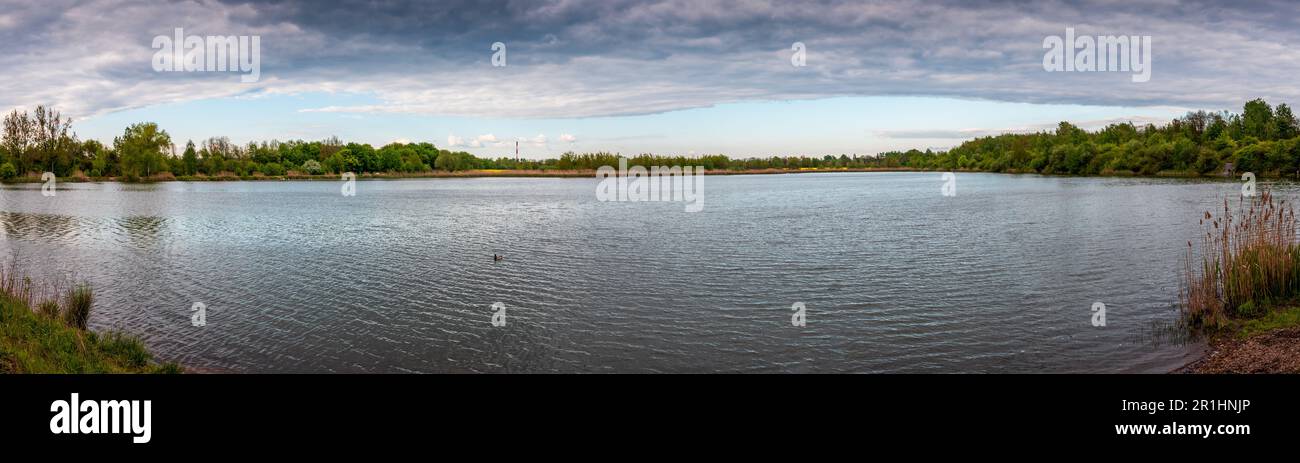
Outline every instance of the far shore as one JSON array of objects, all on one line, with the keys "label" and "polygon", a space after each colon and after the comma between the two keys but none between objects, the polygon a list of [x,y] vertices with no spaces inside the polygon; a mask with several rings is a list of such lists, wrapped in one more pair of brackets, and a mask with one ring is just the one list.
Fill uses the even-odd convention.
[{"label": "far shore", "polygon": [[[356,175],[358,179],[396,179],[451,178],[514,177],[572,178],[590,178],[595,176],[596,169],[578,169],[570,170],[548,169],[475,169],[458,171],[432,171],[412,173],[389,172],[381,173],[364,173]],[[233,173],[224,173],[220,175],[211,175],[177,176],[167,173],[129,182],[122,177],[104,177],[72,176],[58,179],[67,182],[103,182],[144,183],[178,181],[261,181],[284,180],[309,180],[338,181],[341,174],[300,174],[294,173],[278,176],[270,176],[259,174],[239,176]],[[749,175],[838,172],[924,172],[925,170],[910,168],[801,168],[799,169],[756,169],[742,170],[712,169],[704,171],[706,175]],[[40,175],[30,175],[8,179],[3,183],[43,183]]]},{"label": "far shore", "polygon": [[[996,174],[1029,174],[1059,177],[1136,178],[1235,179],[1235,174],[1204,175],[1192,172],[1163,171],[1153,175],[1142,175],[1129,171],[1106,172],[1099,175],[1073,175],[1010,171],[996,172],[966,169],[949,170],[897,167],[844,168],[751,169],[712,169],[704,171],[706,175],[760,175],[824,173],[923,172],[985,173]],[[412,179],[435,178],[591,178],[596,176],[596,169],[561,170],[557,169],[473,169],[458,171],[432,171],[412,173],[391,172],[358,174],[356,179]],[[218,175],[177,176],[167,173],[130,181],[121,177],[94,177],[79,175],[57,178],[61,182],[87,183],[106,182],[131,183],[143,183],[203,181],[266,181],[287,180],[310,181],[338,181],[341,174],[308,174],[290,173],[286,175],[272,176],[257,174],[242,176],[228,172]],[[42,176],[29,174],[0,181],[5,184],[44,183]],[[1258,177],[1274,179],[1283,178],[1277,173],[1263,172]]]}]

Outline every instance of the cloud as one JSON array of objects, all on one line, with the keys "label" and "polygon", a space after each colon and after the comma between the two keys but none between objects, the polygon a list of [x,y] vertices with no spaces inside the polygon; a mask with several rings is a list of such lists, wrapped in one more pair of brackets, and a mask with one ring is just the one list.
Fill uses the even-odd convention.
[{"label": "cloud", "polygon": [[449,134],[447,141],[447,147],[461,147],[466,145],[464,139],[453,134]]},{"label": "cloud", "polygon": [[[757,0],[714,2],[687,0],[607,0],[392,2],[220,1],[10,0],[0,20],[0,68],[7,72],[0,108],[52,104],[75,118],[164,103],[254,94],[270,95],[318,92],[373,95],[375,104],[322,106],[308,111],[526,118],[570,118],[658,113],[741,101],[814,99],[850,95],[918,95],[1032,103],[1233,108],[1256,96],[1276,101],[1300,99],[1293,77],[1300,73],[1300,35],[1283,4],[1193,1],[1161,6],[1103,0],[1039,3],[898,0],[889,2]],[[255,84],[242,84],[235,73],[153,73],[151,38],[176,28],[203,35],[260,35],[263,77]],[[1044,37],[1063,34],[1067,26],[1084,35],[1151,35],[1155,67],[1149,83],[1132,83],[1127,73],[1047,73],[1041,67]],[[501,41],[510,48],[507,67],[491,67],[491,43]],[[807,45],[807,67],[790,66],[790,44],[799,40]]]},{"label": "cloud", "polygon": [[570,144],[574,144],[577,140],[576,136],[567,133],[560,136],[561,141]]}]

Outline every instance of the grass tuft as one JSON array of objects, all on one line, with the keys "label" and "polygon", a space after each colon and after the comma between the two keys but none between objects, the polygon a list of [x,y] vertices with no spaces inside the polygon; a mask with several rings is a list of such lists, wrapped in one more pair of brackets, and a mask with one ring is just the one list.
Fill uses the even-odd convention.
[{"label": "grass tuft", "polygon": [[59,319],[60,315],[61,309],[57,301],[51,300],[47,300],[38,304],[37,313],[49,319]]},{"label": "grass tuft", "polygon": [[65,322],[68,326],[80,329],[86,329],[93,303],[93,292],[90,286],[85,284],[81,284],[69,289],[65,297],[65,304],[63,313]]}]

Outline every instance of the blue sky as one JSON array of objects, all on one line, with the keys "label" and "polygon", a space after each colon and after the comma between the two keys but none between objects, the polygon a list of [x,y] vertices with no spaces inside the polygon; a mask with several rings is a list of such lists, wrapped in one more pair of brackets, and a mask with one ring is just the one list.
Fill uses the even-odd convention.
[{"label": "blue sky", "polygon": [[[73,117],[78,136],[109,141],[131,122],[156,121],[179,143],[226,135],[234,141],[340,138],[380,145],[394,140],[425,141],[490,157],[510,154],[517,139],[527,158],[555,156],[567,150],[673,154],[723,153],[736,156],[870,154],[893,149],[950,147],[974,136],[1051,129],[1063,119],[1090,129],[1120,121],[1161,122],[1193,109],[1237,110],[1250,98],[1293,104],[1300,96],[1294,77],[1300,73],[1300,23],[1287,2],[1135,1],[1005,1],[679,0],[394,1],[201,0],[0,0],[0,67],[7,73],[0,109],[50,105]],[[1137,84],[1124,72],[1062,73],[1043,69],[1044,39],[1065,34],[1068,27],[1081,35],[1151,36],[1151,81]],[[154,69],[156,37],[172,35],[176,27],[198,36],[258,36],[260,80],[244,83],[235,72],[160,73]],[[508,46],[507,66],[491,65],[496,41]],[[793,43],[805,44],[807,66],[791,66]]]},{"label": "blue sky", "polygon": [[[634,154],[645,152],[685,154],[741,154],[749,156],[800,154],[870,154],[893,149],[950,147],[984,131],[1016,130],[1023,131],[1051,130],[1060,119],[1096,127],[1116,120],[1161,121],[1181,115],[1185,110],[1168,107],[1123,107],[1053,104],[1031,104],[930,97],[838,97],[812,100],[743,102],[645,115],[544,119],[300,112],[307,109],[331,105],[375,103],[373,96],[310,93],[249,98],[219,98],[146,107],[95,116],[77,123],[79,136],[110,142],[128,124],[141,121],[166,121],[165,127],[179,143],[223,134],[238,142],[253,140],[321,139],[333,135],[378,146],[395,141],[428,141],[444,147],[452,135],[467,140],[491,134],[501,146],[459,147],[481,155],[504,156],[513,154],[513,140],[520,139],[520,152],[527,158],[555,157],[566,151],[606,151]],[[565,134],[572,135],[572,142],[561,139]]]}]

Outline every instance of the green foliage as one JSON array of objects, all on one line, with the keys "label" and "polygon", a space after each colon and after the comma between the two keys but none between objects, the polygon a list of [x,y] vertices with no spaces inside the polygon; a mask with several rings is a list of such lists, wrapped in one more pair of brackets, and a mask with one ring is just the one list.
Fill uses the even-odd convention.
[{"label": "green foliage", "polygon": [[198,170],[198,154],[196,150],[195,145],[192,140],[187,142],[186,147],[181,159],[181,171],[176,173],[183,175],[194,175]]},{"label": "green foliage", "polygon": [[323,170],[320,162],[314,159],[303,162],[302,169],[305,173],[313,175],[320,174]]},{"label": "green foliage", "polygon": [[[12,292],[13,288],[0,289],[0,373],[33,373],[56,374],[81,373],[182,373],[181,367],[173,363],[159,365],[152,362],[151,356],[140,339],[118,332],[110,332],[102,335],[86,330],[69,326],[57,317],[37,313],[18,295]],[[50,300],[38,309],[43,312],[50,310],[51,302],[56,311],[58,304]]]},{"label": "green foliage", "polygon": [[[778,170],[864,168],[930,170],[955,170],[1076,175],[1220,174],[1230,162],[1236,172],[1300,176],[1300,125],[1288,104],[1271,105],[1258,99],[1245,103],[1242,114],[1193,111],[1164,125],[1117,123],[1092,132],[1064,121],[1048,132],[1005,134],[975,138],[945,151],[920,150],[892,151],[874,155],[774,156],[731,159],[724,155],[684,156],[640,154],[629,157],[629,165],[701,166],[709,170]],[[505,156],[494,159],[480,158],[468,152],[441,150],[430,143],[391,143],[376,149],[368,144],[343,142],[335,138],[311,142],[299,140],[253,142],[240,146],[221,136],[198,143],[187,142],[182,154],[174,156],[170,136],[153,123],[133,124],[108,148],[95,141],[77,142],[67,129],[70,122],[52,110],[40,108],[34,116],[15,111],[5,118],[0,141],[0,177],[11,178],[38,168],[62,175],[77,168],[93,177],[114,176],[137,179],[163,174],[249,177],[256,173],[278,177],[300,166],[303,173],[314,175],[344,173],[416,173],[434,170],[453,172],[477,169],[586,170],[618,165],[620,154],[603,152],[579,154],[568,152],[555,159],[529,160]]]},{"label": "green foliage", "polygon": [[1258,310],[1254,301],[1250,300],[1243,303],[1237,306],[1235,310],[1238,316],[1247,317],[1255,315]]},{"label": "green foliage", "polygon": [[68,326],[80,329],[86,329],[93,303],[93,290],[87,285],[78,285],[68,290],[67,295],[66,293],[63,313],[64,321]]},{"label": "green foliage", "polygon": [[126,128],[122,136],[114,139],[114,147],[118,152],[121,159],[121,169],[124,175],[131,179],[147,178],[163,171],[164,157],[163,150],[170,150],[171,140],[167,132],[162,130],[154,123],[137,123]]},{"label": "green foliage", "polygon": [[1259,334],[1300,325],[1300,307],[1284,307],[1265,311],[1260,317],[1245,320],[1241,322],[1237,330],[1237,337],[1245,338]]},{"label": "green foliage", "polygon": [[1193,112],[1162,126],[1148,125],[1141,127],[1128,123],[1112,124],[1096,132],[1087,132],[1067,123],[1060,124],[1056,131],[1025,134],[1007,134],[976,138],[944,152],[934,153],[915,151],[883,153],[867,165],[881,167],[903,167],[919,169],[960,169],[1002,172],[1032,172],[1050,174],[1089,175],[1127,173],[1154,175],[1164,172],[1195,174],[1217,174],[1230,162],[1236,172],[1254,171],[1259,174],[1300,175],[1300,129],[1290,107],[1284,104],[1274,109],[1262,100],[1254,100],[1244,105],[1243,114]]},{"label": "green foliage", "polygon": [[37,313],[50,319],[58,319],[60,315],[60,307],[58,302],[54,300],[49,300],[41,302],[38,306]]}]

